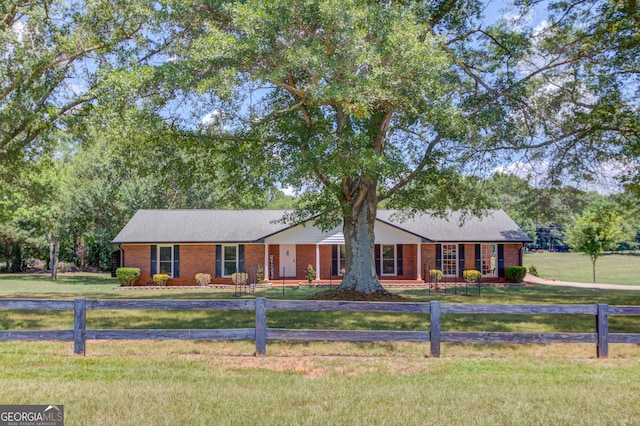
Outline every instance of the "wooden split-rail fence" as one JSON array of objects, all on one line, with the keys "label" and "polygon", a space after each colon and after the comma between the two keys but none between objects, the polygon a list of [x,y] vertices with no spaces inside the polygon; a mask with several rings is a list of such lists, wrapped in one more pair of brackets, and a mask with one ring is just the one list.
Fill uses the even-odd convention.
[{"label": "wooden split-rail fence", "polygon": [[[73,300],[16,299],[0,299],[0,310],[35,310],[74,311],[74,330],[0,330],[0,340],[29,340],[74,341],[74,353],[85,355],[86,340],[255,340],[257,355],[266,355],[267,340],[318,341],[344,341],[359,342],[392,341],[430,342],[430,357],[440,357],[442,342],[477,343],[595,343],[597,358],[607,358],[609,343],[625,343],[640,344],[640,333],[609,333],[609,316],[640,316],[640,306],[615,306],[603,304],[557,304],[553,305],[531,304],[449,304],[436,301],[428,302],[358,302],[336,301],[273,300],[264,298],[233,300],[91,300],[80,298]],[[236,310],[255,311],[255,327],[230,329],[87,329],[86,314],[88,310],[171,310],[182,311],[205,310]],[[267,327],[267,315],[268,311],[328,311],[424,314],[429,320],[429,330],[417,331],[287,329]],[[595,318],[594,332],[585,333],[478,332],[454,332],[441,330],[441,317],[448,314],[471,314],[475,315],[498,314],[521,315],[589,315]]]}]

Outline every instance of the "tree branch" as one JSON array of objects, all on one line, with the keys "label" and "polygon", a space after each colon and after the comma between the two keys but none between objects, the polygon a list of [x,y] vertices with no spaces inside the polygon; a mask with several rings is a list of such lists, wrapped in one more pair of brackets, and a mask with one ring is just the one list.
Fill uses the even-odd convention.
[{"label": "tree branch", "polygon": [[[415,167],[413,171],[397,182],[394,186],[378,197],[378,201],[382,201],[391,198],[396,193],[414,179],[418,174],[422,172],[428,163],[431,157],[431,155],[436,146],[440,143],[442,139],[441,135],[437,135],[435,138],[429,141],[423,157],[418,165]],[[423,136],[408,129],[403,129],[404,132],[410,133],[416,136],[420,139],[426,142]]]}]

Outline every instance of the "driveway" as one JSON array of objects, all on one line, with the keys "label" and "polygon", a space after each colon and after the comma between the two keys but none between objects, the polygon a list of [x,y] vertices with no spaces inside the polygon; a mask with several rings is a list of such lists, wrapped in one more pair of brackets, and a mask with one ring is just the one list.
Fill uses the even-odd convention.
[{"label": "driveway", "polygon": [[551,279],[546,279],[537,277],[527,273],[523,281],[528,284],[538,284],[554,286],[563,286],[609,290],[631,290],[640,291],[640,285],[620,285],[614,284],[586,283],[559,281]]}]

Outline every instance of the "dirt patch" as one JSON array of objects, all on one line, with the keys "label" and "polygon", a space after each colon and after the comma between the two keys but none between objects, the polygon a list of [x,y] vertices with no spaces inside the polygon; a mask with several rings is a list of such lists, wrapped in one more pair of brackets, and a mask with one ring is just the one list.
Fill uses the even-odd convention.
[{"label": "dirt patch", "polygon": [[405,298],[397,294],[389,292],[385,290],[380,290],[370,294],[365,294],[350,290],[337,290],[333,289],[316,293],[308,298],[308,300],[335,300],[358,301],[403,301]]},{"label": "dirt patch", "polygon": [[247,357],[243,356],[231,357],[218,357],[206,367],[210,369],[239,371],[254,370],[265,370],[279,372],[288,372],[297,373],[310,378],[320,378],[332,375],[353,376],[380,371],[404,375],[411,375],[425,371],[429,366],[420,358],[386,357],[352,356],[326,356]]}]

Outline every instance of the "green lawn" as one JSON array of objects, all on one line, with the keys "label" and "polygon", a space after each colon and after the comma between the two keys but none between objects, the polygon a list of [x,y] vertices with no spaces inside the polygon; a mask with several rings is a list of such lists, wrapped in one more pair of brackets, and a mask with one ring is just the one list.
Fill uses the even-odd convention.
[{"label": "green lawn", "polygon": [[[593,282],[592,267],[589,256],[579,253],[556,253],[545,252],[525,254],[523,262],[528,269],[531,265],[535,265],[541,278],[551,278],[561,281],[585,282],[589,283]],[[597,259],[596,266],[596,282],[601,283],[628,285],[640,285],[640,253],[630,254],[606,254]]]},{"label": "green lawn", "polygon": [[[442,359],[427,358],[429,343],[268,342],[266,357],[254,358],[255,342],[151,341],[87,341],[87,357],[75,356],[71,342],[20,342],[0,341],[0,403],[5,404],[64,404],[67,425],[282,424],[399,424],[510,424],[640,424],[640,345],[611,345],[608,359],[596,359],[594,344],[519,345],[515,344],[442,344]],[[69,274],[52,284],[46,276],[0,275],[0,297],[59,298],[129,298],[232,299],[232,291],[208,290],[115,291],[118,282],[104,275]],[[408,301],[440,300],[444,303],[606,303],[616,305],[640,305],[640,292],[591,290],[567,287],[531,286],[486,288],[480,297],[447,296],[415,290],[399,292]],[[252,312],[89,311],[87,328],[224,328],[251,327],[256,323]],[[268,312],[268,327],[413,330],[427,330],[429,317],[418,315],[341,313]],[[443,315],[442,331],[522,331],[555,332],[593,331],[594,321],[592,316]],[[73,320],[71,312],[0,311],[0,329],[71,329]],[[316,290],[308,289],[274,288],[255,293],[262,297],[304,299]],[[610,332],[639,332],[640,318],[611,318]]]},{"label": "green lawn", "polygon": [[500,425],[556,424],[561,425],[640,424],[640,357],[629,353],[606,360],[596,360],[579,352],[560,352],[556,346],[520,348],[507,346],[489,349],[454,346],[445,348],[451,355],[437,360],[423,357],[425,345],[407,344],[371,344],[351,345],[318,343],[294,345],[284,342],[271,345],[272,355],[261,358],[246,355],[251,348],[250,343],[198,342],[96,342],[90,346],[91,355],[84,357],[71,356],[68,343],[12,343],[0,343],[0,362],[3,368],[0,384],[0,399],[3,404],[64,404],[67,425],[281,425],[369,425],[373,424]]}]

